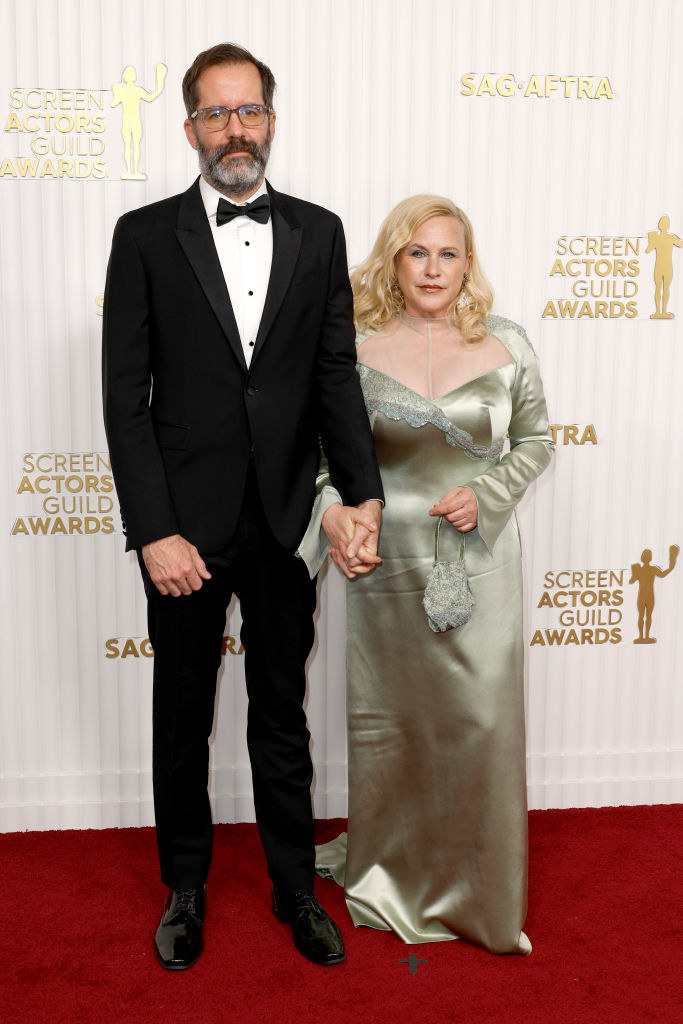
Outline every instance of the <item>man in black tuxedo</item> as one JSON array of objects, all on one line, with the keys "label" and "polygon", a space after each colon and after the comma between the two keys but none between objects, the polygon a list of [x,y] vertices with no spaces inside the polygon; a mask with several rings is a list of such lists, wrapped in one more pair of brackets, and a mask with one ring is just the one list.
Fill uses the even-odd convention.
[{"label": "man in black tuxedo", "polygon": [[274,913],[291,925],[296,947],[312,961],[329,965],[345,958],[338,928],[313,897],[314,857],[309,738],[304,710],[305,663],[312,647],[316,584],[295,552],[310,519],[321,440],[335,485],[348,504],[327,510],[323,524],[332,544],[353,558],[364,539],[366,568],[375,556],[382,494],[369,425],[356,373],[352,304],[341,221],[328,210],[276,192],[263,178],[275,125],[273,73],[245,49],[223,43],[200,54],[183,78],[187,141],[197,150],[202,175],[186,193],[123,215],[115,229],[105,291],[103,346],[105,424],[128,549],[137,549],[147,597],[150,637],[155,651],[153,713],[155,814],[162,879],[170,890],[155,938],[156,955],[166,969],[188,968],[201,953],[205,884],[211,858],[212,824],[207,789],[208,752],[226,608],[234,592],[240,599],[249,709],[247,731],[257,820],[272,882]]}]

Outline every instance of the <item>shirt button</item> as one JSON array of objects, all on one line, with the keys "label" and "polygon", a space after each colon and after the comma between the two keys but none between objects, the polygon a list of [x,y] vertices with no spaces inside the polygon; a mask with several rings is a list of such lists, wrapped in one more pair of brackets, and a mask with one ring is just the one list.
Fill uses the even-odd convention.
[{"label": "shirt button", "polygon": [[254,341],[249,341],[249,346],[252,347],[254,346]]},{"label": "shirt button", "polygon": [[252,290],[249,290],[248,293],[249,296],[253,296],[253,294],[254,294]]},{"label": "shirt button", "polygon": [[250,242],[249,241],[245,241],[245,246],[249,246],[250,244]]}]

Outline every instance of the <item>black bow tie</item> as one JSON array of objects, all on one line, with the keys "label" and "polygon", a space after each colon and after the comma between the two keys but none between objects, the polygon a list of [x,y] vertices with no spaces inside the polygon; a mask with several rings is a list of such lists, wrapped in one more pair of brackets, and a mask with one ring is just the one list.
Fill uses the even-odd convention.
[{"label": "black bow tie", "polygon": [[246,216],[263,225],[268,222],[270,215],[270,197],[266,194],[259,197],[252,202],[240,207],[222,198],[218,202],[216,221],[217,227],[239,216]]}]

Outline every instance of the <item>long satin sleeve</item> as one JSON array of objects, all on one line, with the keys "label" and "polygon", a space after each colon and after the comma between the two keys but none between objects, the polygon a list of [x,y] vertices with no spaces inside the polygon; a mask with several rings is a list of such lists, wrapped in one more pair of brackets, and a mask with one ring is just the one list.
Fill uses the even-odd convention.
[{"label": "long satin sleeve", "polygon": [[[304,560],[312,580],[322,568],[329,549],[329,541],[322,527],[322,520],[325,513],[330,506],[336,503],[343,504],[343,500],[338,490],[332,485],[327,457],[321,447],[319,468],[316,483],[316,497],[314,502],[308,527],[295,554]],[[369,415],[371,429],[374,423],[375,412]]]},{"label": "long satin sleeve", "polygon": [[512,412],[509,427],[510,450],[491,469],[470,481],[467,486],[474,492],[478,506],[478,531],[491,553],[496,542],[512,513],[529,486],[547,468],[553,453],[554,445],[550,431],[546,403],[536,355],[525,336],[515,338],[517,352],[515,380],[512,391]]},{"label": "long satin sleeve", "polygon": [[296,552],[297,556],[303,559],[306,565],[311,579],[315,577],[322,567],[329,548],[329,543],[326,535],[322,527],[322,521],[324,514],[331,505],[337,503],[342,504],[342,499],[339,493],[331,484],[328,461],[321,448],[320,461],[316,483],[316,496],[312,509],[309,525]]}]

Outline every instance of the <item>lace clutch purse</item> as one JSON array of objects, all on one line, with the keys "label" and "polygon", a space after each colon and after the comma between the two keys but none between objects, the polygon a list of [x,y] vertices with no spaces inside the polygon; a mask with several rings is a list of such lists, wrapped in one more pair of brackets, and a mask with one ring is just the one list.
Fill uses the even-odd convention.
[{"label": "lace clutch purse", "polygon": [[423,603],[430,628],[435,632],[444,632],[452,628],[456,628],[469,621],[475,603],[466,573],[464,560],[465,536],[462,534],[458,561],[444,562],[439,561],[439,534],[443,516],[439,516],[435,532],[435,554],[434,565],[428,578],[423,597]]}]

